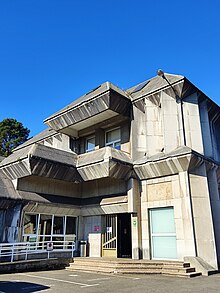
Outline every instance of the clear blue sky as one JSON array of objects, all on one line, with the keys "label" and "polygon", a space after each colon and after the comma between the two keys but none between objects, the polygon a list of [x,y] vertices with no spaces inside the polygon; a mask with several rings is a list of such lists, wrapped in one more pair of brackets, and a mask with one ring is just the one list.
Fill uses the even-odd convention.
[{"label": "clear blue sky", "polygon": [[45,118],[103,82],[110,81],[121,88],[126,89],[155,75],[158,68],[162,68],[166,72],[184,75],[217,103],[220,104],[220,91],[219,87],[220,73],[220,26],[219,21],[220,1],[189,0],[179,1],[115,0],[102,1],[96,0],[0,0],[0,99],[1,103],[0,120],[7,118],[14,118],[18,120],[31,130],[31,137],[47,127],[42,123]]}]

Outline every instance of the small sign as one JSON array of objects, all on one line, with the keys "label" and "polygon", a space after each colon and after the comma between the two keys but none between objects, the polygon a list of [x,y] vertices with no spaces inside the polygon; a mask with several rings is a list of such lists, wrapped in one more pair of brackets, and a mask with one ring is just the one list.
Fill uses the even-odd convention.
[{"label": "small sign", "polygon": [[108,233],[112,233],[112,227],[106,227],[106,232]]},{"label": "small sign", "polygon": [[133,219],[133,226],[136,227],[137,225],[137,219]]},{"label": "small sign", "polygon": [[47,251],[52,251],[53,249],[53,243],[52,242],[48,242],[47,245]]},{"label": "small sign", "polygon": [[95,225],[94,228],[94,232],[99,232],[100,230],[100,226],[99,225]]}]

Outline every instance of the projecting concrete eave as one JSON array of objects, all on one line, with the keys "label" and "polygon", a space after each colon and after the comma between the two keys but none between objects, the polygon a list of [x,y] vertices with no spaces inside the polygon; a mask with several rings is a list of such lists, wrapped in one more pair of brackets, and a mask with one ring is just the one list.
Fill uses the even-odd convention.
[{"label": "projecting concrete eave", "polygon": [[107,177],[127,180],[131,176],[132,170],[132,162],[130,157],[127,153],[110,147],[106,147],[89,153],[83,154],[78,156],[77,165],[77,169],[84,181],[87,181]]},{"label": "projecting concrete eave", "polygon": [[12,180],[24,177],[33,175],[43,177],[73,182],[80,182],[81,178],[79,174],[76,169],[76,165],[77,155],[74,153],[64,151],[53,148],[36,143],[30,146],[21,149],[15,152],[7,158],[1,163],[0,167],[2,171],[6,176]]},{"label": "projecting concrete eave", "polygon": [[44,120],[44,122],[51,128],[57,131],[76,137],[78,136],[78,131],[118,115],[122,115],[126,117],[130,117],[131,109],[131,103],[130,99],[126,93],[110,83],[106,82],[95,89],[70,104],[66,107]]},{"label": "projecting concrete eave", "polygon": [[208,158],[206,158],[200,154],[185,146],[178,148],[172,152],[167,154],[159,153],[149,158],[145,157],[134,162],[134,170],[137,176],[140,180],[153,178],[171,175],[177,174],[181,172],[187,171],[191,171],[197,167],[205,161],[203,160],[211,160]]}]

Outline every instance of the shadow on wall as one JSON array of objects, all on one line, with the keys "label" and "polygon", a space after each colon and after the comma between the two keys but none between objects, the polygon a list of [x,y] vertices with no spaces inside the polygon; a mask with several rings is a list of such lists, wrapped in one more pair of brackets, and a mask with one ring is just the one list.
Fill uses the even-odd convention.
[{"label": "shadow on wall", "polygon": [[0,281],[0,292],[17,292],[15,293],[24,292],[28,293],[35,292],[39,292],[41,291],[50,289],[50,287],[39,284],[26,282],[12,281]]}]

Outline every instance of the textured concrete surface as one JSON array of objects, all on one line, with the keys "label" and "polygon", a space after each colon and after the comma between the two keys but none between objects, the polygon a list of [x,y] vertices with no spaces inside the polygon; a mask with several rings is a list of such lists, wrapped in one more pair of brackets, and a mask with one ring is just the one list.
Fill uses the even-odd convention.
[{"label": "textured concrete surface", "polygon": [[78,292],[96,293],[101,292],[135,292],[144,293],[148,292],[153,293],[161,292],[166,293],[166,292],[173,293],[179,292],[180,293],[190,292],[197,293],[206,293],[219,292],[220,280],[220,275],[216,275],[208,277],[199,277],[191,279],[179,278],[174,277],[156,276],[155,275],[149,276],[138,275],[126,276],[118,275],[114,276],[110,274],[101,274],[70,272],[63,270],[58,271],[38,272],[31,272],[18,274],[2,275],[0,277],[0,292],[12,292],[16,293],[25,292],[51,292],[55,293]]}]

